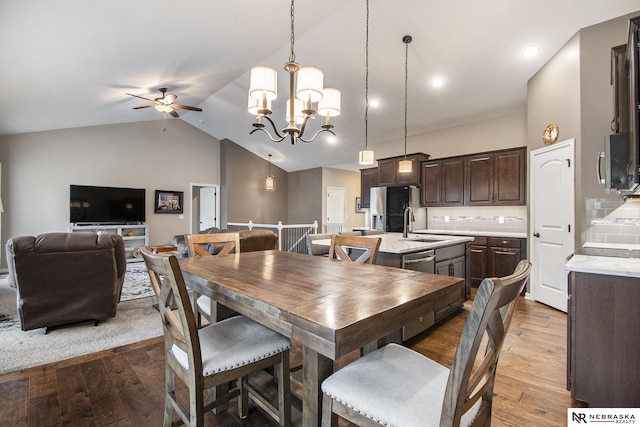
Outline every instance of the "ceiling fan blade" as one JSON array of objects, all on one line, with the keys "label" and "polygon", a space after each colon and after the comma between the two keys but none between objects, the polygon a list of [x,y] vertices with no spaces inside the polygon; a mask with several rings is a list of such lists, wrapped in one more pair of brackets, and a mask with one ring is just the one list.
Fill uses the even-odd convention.
[{"label": "ceiling fan blade", "polygon": [[154,102],[154,100],[146,98],[141,96],[128,93],[126,93],[127,95],[142,99],[150,102]]},{"label": "ceiling fan blade", "polygon": [[138,109],[151,108],[156,106],[154,105],[147,105],[145,106],[135,107],[132,109]]},{"label": "ceiling fan blade", "polygon": [[180,116],[179,115],[175,110],[171,110],[169,113],[171,116],[176,118]]},{"label": "ceiling fan blade", "polygon": [[176,108],[194,111],[202,111],[202,109],[201,108],[184,105],[178,104],[171,104],[171,107]]}]

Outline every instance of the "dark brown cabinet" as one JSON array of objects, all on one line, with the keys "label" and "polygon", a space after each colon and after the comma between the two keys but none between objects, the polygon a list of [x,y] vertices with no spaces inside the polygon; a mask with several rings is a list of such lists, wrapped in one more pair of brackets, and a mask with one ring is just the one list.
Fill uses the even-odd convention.
[{"label": "dark brown cabinet", "polygon": [[479,286],[483,279],[489,277],[501,277],[509,275],[513,273],[519,261],[526,257],[526,239],[518,238],[503,238],[479,236],[474,238],[470,245],[470,259],[469,264],[471,285],[475,287]]},{"label": "dark brown cabinet", "polygon": [[367,169],[361,169],[361,207],[366,208],[370,207],[370,189],[379,185],[378,174],[378,168],[369,168]]},{"label": "dark brown cabinet", "polygon": [[513,150],[507,150],[468,156],[464,157],[464,180],[465,184],[464,195],[464,204],[469,206],[486,205],[525,205],[526,165],[526,147]]},{"label": "dark brown cabinet", "polygon": [[626,59],[627,53],[627,44],[618,46],[612,48],[611,53],[611,80],[614,90],[614,116],[611,125],[611,130],[616,133],[627,132],[631,129],[629,121],[630,117],[629,84],[629,72]]},{"label": "dark brown cabinet", "polygon": [[590,407],[612,407],[623,408],[640,407],[640,372],[638,365],[640,350],[640,310],[640,278],[572,272],[569,276],[568,322],[567,387],[573,398],[588,403]]},{"label": "dark brown cabinet", "polygon": [[406,160],[412,161],[412,171],[407,173],[402,173],[398,172],[399,162],[405,159],[405,156],[401,156],[383,159],[378,159],[378,171],[379,185],[382,186],[407,185],[420,185],[420,163],[429,159],[429,155],[422,153],[415,153],[413,154],[406,154]]},{"label": "dark brown cabinet", "polygon": [[457,157],[433,161],[423,162],[421,166],[421,205],[426,207],[443,206],[462,206],[464,203],[464,161],[462,157]]}]

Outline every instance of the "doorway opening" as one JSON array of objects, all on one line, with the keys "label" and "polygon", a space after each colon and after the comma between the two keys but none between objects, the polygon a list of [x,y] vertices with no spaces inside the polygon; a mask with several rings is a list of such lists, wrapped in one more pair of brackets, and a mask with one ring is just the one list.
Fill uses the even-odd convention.
[{"label": "doorway opening", "polygon": [[190,233],[196,233],[213,227],[220,228],[220,190],[219,185],[198,183],[190,183],[190,202],[191,206]]}]

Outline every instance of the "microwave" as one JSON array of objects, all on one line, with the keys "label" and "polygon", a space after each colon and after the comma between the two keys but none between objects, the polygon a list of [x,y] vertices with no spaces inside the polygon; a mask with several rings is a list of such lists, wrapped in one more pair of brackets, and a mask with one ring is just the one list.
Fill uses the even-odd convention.
[{"label": "microwave", "polygon": [[[632,194],[638,185],[639,179],[638,151],[632,142],[630,132],[623,132],[609,135],[604,138],[604,151],[599,152],[596,167],[597,177],[600,183],[604,185],[606,190],[614,190],[624,195]],[[604,178],[602,171],[604,163]]]}]

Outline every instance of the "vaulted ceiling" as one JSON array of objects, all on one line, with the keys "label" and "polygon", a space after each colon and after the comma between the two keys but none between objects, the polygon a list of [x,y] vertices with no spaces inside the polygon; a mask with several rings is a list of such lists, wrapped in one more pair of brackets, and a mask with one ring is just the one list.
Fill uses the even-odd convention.
[{"label": "vaulted ceiling", "polygon": [[[322,68],[326,85],[342,90],[342,114],[333,120],[337,137],[333,143],[322,137],[310,144],[273,143],[262,133],[249,135],[254,118],[246,110],[250,68],[258,64],[278,69],[279,95],[273,117],[283,128],[287,80],[282,64],[288,60],[290,48],[290,0],[179,1],[131,0],[3,0],[0,4],[0,74],[2,97],[0,104],[0,135],[158,119],[160,129],[182,119],[219,139],[227,138],[266,159],[271,152],[274,164],[290,172],[320,166],[348,167],[355,164],[358,151],[364,148],[365,26],[366,0],[298,0],[295,4],[295,54],[298,63]],[[526,110],[526,83],[557,50],[582,28],[639,10],[638,0],[463,0],[459,1],[411,0],[370,0],[369,45],[369,98],[380,100],[379,108],[369,108],[369,145],[374,145],[404,136],[404,34],[414,37],[409,47],[408,134],[412,135]],[[179,111],[181,118],[166,118],[153,108],[132,110],[146,101],[127,96],[126,92],[155,99],[161,86],[178,95],[177,103],[201,107],[204,112]],[[530,59],[521,54],[527,45],[537,45],[540,54]],[[428,84],[434,76],[444,77],[445,85],[437,90]],[[312,131],[320,126],[321,117],[310,124]]]}]

